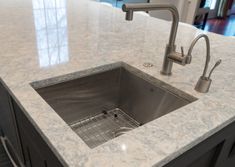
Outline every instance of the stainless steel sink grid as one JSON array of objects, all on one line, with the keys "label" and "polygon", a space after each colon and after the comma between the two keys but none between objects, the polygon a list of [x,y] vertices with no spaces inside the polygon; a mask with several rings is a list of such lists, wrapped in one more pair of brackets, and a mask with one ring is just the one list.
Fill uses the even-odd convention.
[{"label": "stainless steel sink grid", "polygon": [[94,74],[44,87],[35,89],[41,96],[61,117],[71,128],[73,131],[77,133],[90,148],[93,148],[125,133],[139,126],[147,123],[192,102],[196,100],[195,98],[140,71],[130,66],[125,65],[125,67],[117,67],[113,69]]},{"label": "stainless steel sink grid", "polygon": [[127,131],[135,128],[139,126],[140,124],[121,110],[117,108],[109,111],[104,111],[100,114],[86,118],[87,119],[79,120],[71,124],[70,125],[70,126],[83,140],[90,148],[93,148],[110,140],[111,139],[115,138],[118,134],[123,133],[123,134]]}]

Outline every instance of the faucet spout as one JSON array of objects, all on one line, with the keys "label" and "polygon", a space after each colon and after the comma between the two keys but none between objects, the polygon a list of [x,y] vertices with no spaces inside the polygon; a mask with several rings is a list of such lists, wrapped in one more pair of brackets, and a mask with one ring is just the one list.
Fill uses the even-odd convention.
[{"label": "faucet spout", "polygon": [[[192,42],[188,51],[188,54],[186,54],[190,57],[191,57],[192,51],[197,42],[202,38],[204,38],[206,43],[206,59],[204,68],[203,72],[202,77],[205,77],[206,75],[207,69],[208,71],[208,67],[210,60],[210,43],[209,38],[208,36],[204,34],[201,34],[197,36]],[[191,58],[190,59],[191,61]]]},{"label": "faucet spout", "polygon": [[208,36],[204,34],[200,34],[195,38],[191,44],[191,45],[188,51],[187,57],[190,61],[186,62],[189,63],[190,63],[192,58],[191,57],[192,51],[194,47],[199,40],[199,39],[204,38],[206,42],[206,59],[204,68],[202,76],[201,75],[195,87],[195,90],[201,93],[207,93],[209,91],[211,84],[212,81],[210,77],[215,68],[221,64],[222,60],[217,61],[216,63],[210,72],[208,78],[206,75],[211,56],[210,55],[210,41]]},{"label": "faucet spout", "polygon": [[168,4],[142,3],[132,3],[130,4],[125,4],[122,6],[122,10],[125,12],[126,12],[126,20],[132,21],[131,20],[133,19],[133,12],[138,11],[143,11],[162,10],[167,10],[171,12],[172,16],[172,24],[170,34],[169,41],[166,47],[165,54],[163,62],[163,64],[161,72],[164,75],[171,75],[171,73],[173,65],[173,61],[167,57],[173,52],[175,52],[176,47],[175,44],[178,27],[179,21],[179,14],[177,8],[173,5]]}]

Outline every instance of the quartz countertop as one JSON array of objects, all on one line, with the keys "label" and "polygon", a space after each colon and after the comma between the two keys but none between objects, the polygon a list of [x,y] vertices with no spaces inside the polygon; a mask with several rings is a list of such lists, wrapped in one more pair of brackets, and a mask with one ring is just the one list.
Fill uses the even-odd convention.
[{"label": "quartz countertop", "polygon": [[[213,82],[209,93],[201,94],[195,91],[194,87],[199,77],[202,73],[206,54],[204,41],[200,41],[194,48],[192,63],[186,66],[174,64],[172,77],[164,76],[160,74],[165,49],[168,39],[171,23],[169,22],[135,13],[133,22],[125,21],[125,15],[121,10],[88,0],[62,0],[55,4],[49,0],[42,5],[40,0],[6,0],[0,0],[0,78],[21,108],[54,152],[61,160],[65,166],[76,167],[92,166],[101,167],[105,166],[130,167],[162,166],[196,145],[235,120],[235,39],[214,34],[207,33],[211,41],[211,57],[210,68],[220,57],[223,62],[216,70],[212,76]],[[148,123],[121,136],[105,143],[93,149],[89,148],[39,95],[30,85],[48,85],[62,80],[71,79],[112,68],[124,63],[130,65],[149,75],[175,87],[199,99],[188,105]],[[182,45],[187,50],[192,40],[199,34],[204,32],[186,24],[180,24],[176,41],[178,51]],[[153,63],[153,67],[147,68],[142,65],[146,62]]]}]

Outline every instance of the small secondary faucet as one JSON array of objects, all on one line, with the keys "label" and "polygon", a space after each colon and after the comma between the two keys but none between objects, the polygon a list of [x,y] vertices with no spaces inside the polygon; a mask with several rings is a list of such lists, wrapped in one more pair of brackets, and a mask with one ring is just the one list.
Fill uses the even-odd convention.
[{"label": "small secondary faucet", "polygon": [[188,60],[190,60],[186,63],[190,63],[192,58],[191,54],[193,49],[195,45],[199,40],[199,39],[204,38],[206,42],[206,46],[207,50],[206,55],[206,60],[202,76],[199,79],[195,87],[195,90],[201,93],[206,93],[208,92],[212,81],[211,78],[212,73],[216,67],[220,65],[222,61],[221,59],[217,61],[211,70],[208,77],[206,77],[206,72],[207,74],[208,67],[210,60],[210,44],[209,37],[205,34],[200,34],[192,42],[187,55],[189,57]]},{"label": "small secondary faucet", "polygon": [[203,34],[198,35],[193,41],[191,45],[187,54],[187,55],[184,54],[184,50],[182,46],[181,49],[181,53],[177,52],[176,51],[176,47],[175,42],[178,28],[179,20],[179,14],[177,8],[173,5],[168,4],[140,3],[132,3],[130,4],[125,4],[122,6],[122,10],[127,13],[126,14],[126,20],[132,21],[131,20],[133,19],[133,15],[134,11],[141,11],[162,10],[168,10],[171,12],[173,20],[169,39],[169,42],[166,47],[164,59],[161,74],[170,76],[172,72],[173,63],[176,63],[182,65],[190,64],[192,59],[191,53],[192,53],[193,48],[199,39],[204,38],[206,42],[207,50],[205,67],[204,68],[203,75],[200,77],[198,82],[195,88],[195,90],[199,92],[204,93],[208,92],[211,84],[211,80],[210,77],[215,68],[221,63],[221,60],[218,61],[212,69],[208,77],[206,77],[206,74],[210,60],[210,44],[209,39],[207,35]]}]

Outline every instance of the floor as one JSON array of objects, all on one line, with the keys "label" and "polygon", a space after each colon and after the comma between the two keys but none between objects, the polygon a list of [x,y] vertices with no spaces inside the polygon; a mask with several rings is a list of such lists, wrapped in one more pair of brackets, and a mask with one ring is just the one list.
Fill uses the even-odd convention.
[{"label": "floor", "polygon": [[235,4],[234,4],[231,14],[227,19],[212,19],[208,20],[204,30],[207,31],[212,32],[223,35],[228,36],[235,36]]}]

